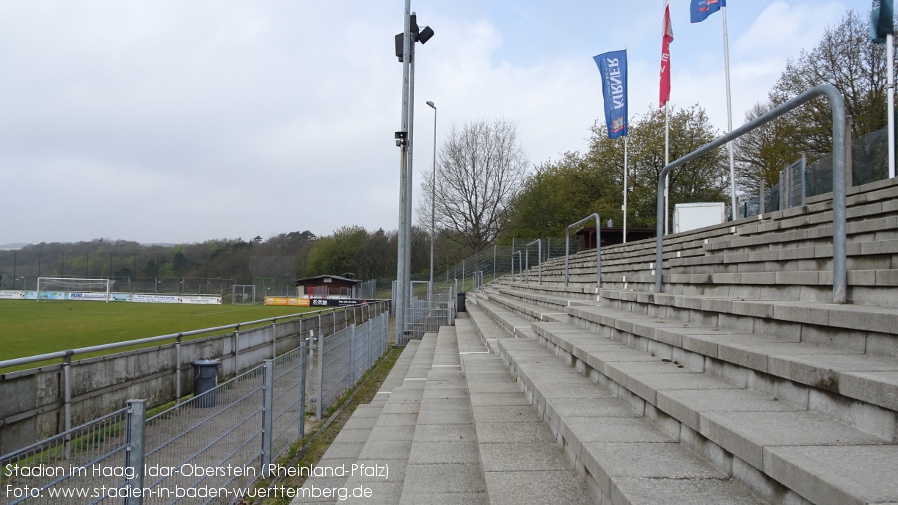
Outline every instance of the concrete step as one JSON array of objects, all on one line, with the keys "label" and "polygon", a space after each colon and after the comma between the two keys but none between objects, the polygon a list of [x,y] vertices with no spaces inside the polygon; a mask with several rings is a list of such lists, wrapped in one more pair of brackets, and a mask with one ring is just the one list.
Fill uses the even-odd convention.
[{"label": "concrete step", "polygon": [[485,484],[490,504],[539,505],[567,505],[599,503],[591,496],[582,477],[575,472],[571,463],[566,460],[549,429],[540,419],[501,359],[496,354],[488,352],[480,340],[470,319],[464,316],[456,319],[456,330],[460,341],[466,338],[468,351],[461,355],[468,387],[471,392],[470,403],[473,415],[480,461],[483,467]]},{"label": "concrete step", "polygon": [[[751,485],[755,491],[769,499],[791,489],[815,503],[861,503],[866,493],[886,502],[896,487],[883,473],[882,462],[898,463],[895,401],[898,384],[896,372],[839,371],[835,379],[820,380],[820,372],[833,372],[827,365],[868,370],[894,365],[894,361],[868,360],[809,345],[795,349],[801,343],[783,342],[786,336],[721,333],[719,328],[666,320],[653,316],[600,307],[566,307],[566,311],[590,329],[586,330],[569,324],[544,322],[533,325],[541,341],[555,353],[569,359],[571,365],[651,417],[668,432],[712,460],[719,457],[718,468]],[[840,451],[861,459],[866,454],[872,463],[863,464],[866,472],[875,478],[865,480],[863,489],[843,479],[832,478],[839,471],[825,464],[820,454]],[[520,313],[539,310],[537,306],[505,300],[507,307],[517,307]],[[756,368],[750,368],[747,348],[758,354],[768,353],[766,360],[758,359]],[[700,342],[719,351],[714,357],[695,352]],[[854,390],[849,378],[859,379],[879,381]],[[831,481],[815,490],[805,483],[818,481],[826,475]],[[870,404],[849,400],[844,390],[850,389]],[[498,346],[511,349],[518,342],[498,340]],[[816,373],[818,381],[808,387],[801,385]],[[743,358],[729,358],[735,348],[740,348]],[[758,370],[762,361],[767,370]]]},{"label": "concrete step", "polygon": [[[495,431],[499,441],[529,440],[533,451],[544,449],[544,444],[563,449],[564,459],[575,466],[577,474],[582,476],[596,503],[729,503],[760,504],[766,502],[753,494],[748,488],[705,462],[630,406],[576,371],[533,340],[524,338],[510,339],[496,340],[502,356],[514,371],[511,378],[524,394],[496,396],[492,403],[504,401],[508,405],[484,407],[484,416],[492,416],[506,423],[507,428]],[[572,493],[576,489],[571,482],[556,478],[556,482],[565,482],[564,486],[553,487],[556,493]],[[522,455],[520,465],[542,465],[543,458]],[[480,373],[499,375],[485,362]],[[530,409],[522,410],[521,404],[532,405]],[[482,444],[485,437],[477,434]],[[539,429],[532,423],[541,423]]]},{"label": "concrete step", "polygon": [[437,339],[432,367],[424,384],[423,396],[408,461],[404,486],[398,504],[437,503],[442,504],[475,505],[488,503],[477,447],[477,443],[467,386],[462,369],[455,327],[440,327]]}]

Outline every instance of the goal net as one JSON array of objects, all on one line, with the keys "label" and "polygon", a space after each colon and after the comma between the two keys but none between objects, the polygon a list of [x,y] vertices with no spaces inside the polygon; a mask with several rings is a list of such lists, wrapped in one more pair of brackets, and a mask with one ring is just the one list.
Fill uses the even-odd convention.
[{"label": "goal net", "polygon": [[255,304],[256,286],[254,285],[244,285],[234,284],[232,287],[232,293],[231,304]]},{"label": "goal net", "polygon": [[114,280],[95,278],[72,278],[38,277],[36,296],[37,300],[76,300],[109,301]]}]

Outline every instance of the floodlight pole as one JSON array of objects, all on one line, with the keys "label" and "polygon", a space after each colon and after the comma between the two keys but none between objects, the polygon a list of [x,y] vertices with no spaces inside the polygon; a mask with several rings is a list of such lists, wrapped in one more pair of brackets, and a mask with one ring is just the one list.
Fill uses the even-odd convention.
[{"label": "floodlight pole", "polygon": [[410,48],[412,43],[410,31],[410,0],[405,0],[402,60],[403,72],[401,123],[400,130],[397,134],[397,142],[401,149],[399,224],[398,228],[397,291],[395,312],[396,316],[395,327],[395,345],[405,345],[405,332],[406,308],[408,301],[410,275],[408,269],[410,265],[406,262],[406,250],[410,245],[410,241],[406,231],[406,225],[409,218],[406,212],[407,189],[411,186],[408,180],[409,156],[409,99],[410,77]]}]

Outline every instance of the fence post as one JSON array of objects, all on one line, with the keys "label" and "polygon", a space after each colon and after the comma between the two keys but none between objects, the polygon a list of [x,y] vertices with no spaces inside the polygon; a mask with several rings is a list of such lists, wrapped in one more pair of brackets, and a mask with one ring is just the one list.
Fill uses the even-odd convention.
[{"label": "fence post", "polygon": [[239,370],[239,340],[240,328],[239,324],[235,327],[234,340],[234,372],[233,370],[234,375],[237,375]]},{"label": "fence post", "polygon": [[182,334],[179,332],[175,345],[176,350],[175,371],[175,383],[176,405],[180,405],[181,401],[181,352]]},{"label": "fence post", "polygon": [[317,390],[316,409],[316,417],[318,420],[322,420],[323,389],[323,382],[324,376],[323,372],[324,356],[324,339],[323,332],[319,328],[318,343]]},{"label": "fence post", "polygon": [[71,443],[72,414],[71,411],[72,393],[71,360],[73,353],[71,350],[67,352],[63,362],[63,377],[64,415],[64,430],[66,434],[64,441],[65,457],[66,461],[70,459]]},{"label": "fence post", "polygon": [[127,494],[124,503],[128,505],[142,505],[142,492],[144,479],[145,453],[146,400],[130,400],[126,403],[130,406],[127,416],[125,461],[124,466],[131,469],[131,477],[125,481],[125,487],[130,490],[137,490],[137,492]]},{"label": "fence post", "polygon": [[277,357],[276,347],[276,343],[277,327],[276,318],[272,320],[271,331],[272,332],[271,339],[271,352],[272,350],[271,358],[274,359]]},{"label": "fence post", "polygon": [[263,360],[263,395],[262,430],[262,453],[261,457],[262,475],[265,479],[269,477],[268,467],[271,462],[272,453],[273,417],[273,391],[274,359]]},{"label": "fence post", "polygon": [[356,380],[355,367],[355,357],[356,335],[356,327],[354,324],[349,327],[350,336],[349,343],[350,341],[349,358],[349,373],[350,385],[354,385]]},{"label": "fence post", "polygon": [[300,345],[300,356],[299,401],[297,411],[298,420],[297,421],[297,439],[302,440],[304,436],[306,404],[306,385],[307,363],[307,357],[306,342],[301,340]]}]

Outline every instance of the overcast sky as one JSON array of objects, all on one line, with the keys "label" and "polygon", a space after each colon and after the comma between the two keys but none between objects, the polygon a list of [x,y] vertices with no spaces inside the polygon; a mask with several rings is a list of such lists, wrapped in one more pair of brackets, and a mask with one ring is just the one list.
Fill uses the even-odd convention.
[{"label": "overcast sky", "polygon": [[[394,231],[398,225],[399,152],[392,135],[400,126],[402,66],[394,56],[393,38],[403,27],[404,0],[119,0],[63,1],[0,1],[0,244],[83,241],[99,238],[184,243],[227,238],[251,238],[307,229],[322,237],[347,224]],[[424,104],[431,99],[438,107],[437,136],[474,119],[505,119],[517,124],[520,141],[533,165],[559,158],[562,152],[586,150],[590,126],[603,115],[600,75],[591,57],[607,51],[627,48],[630,71],[629,102],[631,118],[657,107],[663,0],[554,0],[420,0],[411,4],[421,26],[430,25],[437,34],[416,52],[414,186],[418,192],[422,172],[431,170],[434,111]],[[743,123],[745,111],[765,97],[788,60],[817,44],[825,28],[836,24],[849,9],[868,13],[870,0],[730,0],[727,11],[735,126]],[[689,24],[689,0],[670,0],[675,39],[671,46],[672,104],[683,107],[699,103],[722,132],[726,126],[722,16],[718,12],[701,24]]]}]

